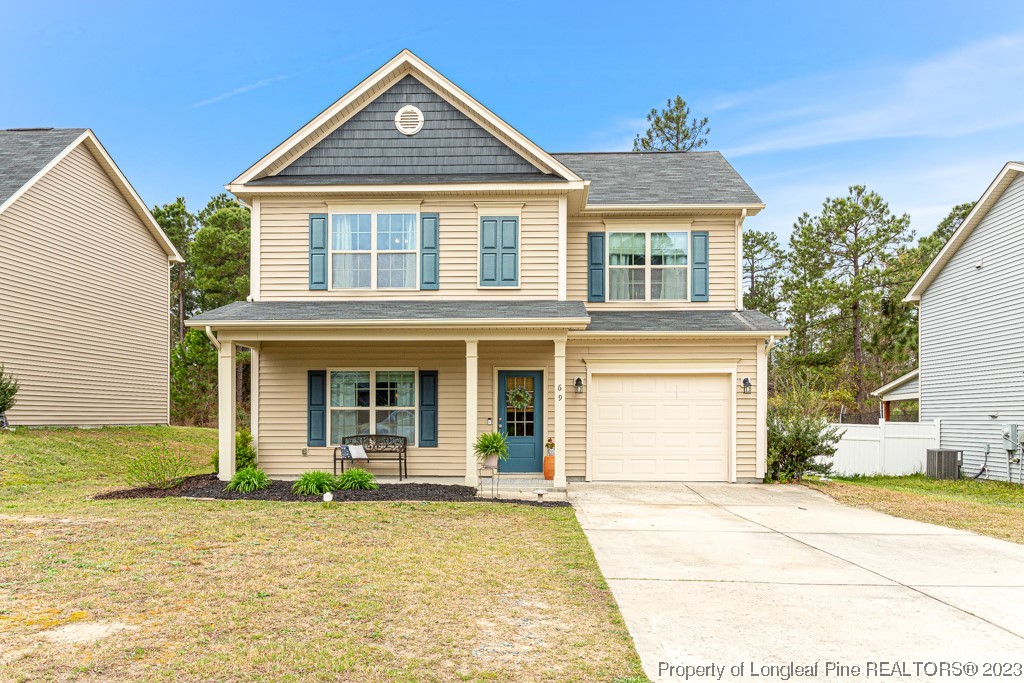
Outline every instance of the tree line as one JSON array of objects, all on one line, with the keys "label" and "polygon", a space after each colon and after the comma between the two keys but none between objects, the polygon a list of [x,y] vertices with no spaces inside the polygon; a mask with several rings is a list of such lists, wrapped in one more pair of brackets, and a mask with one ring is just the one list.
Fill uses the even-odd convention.
[{"label": "tree line", "polygon": [[[173,203],[152,207],[152,214],[184,259],[184,263],[173,265],[171,272],[171,298],[170,303],[171,335],[170,366],[171,420],[173,424],[215,426],[217,415],[217,353],[204,331],[184,327],[187,319],[202,312],[245,299],[249,295],[250,259],[250,211],[225,193],[214,196],[197,212],[190,212],[184,198],[178,197]],[[240,350],[237,359],[236,390],[238,395],[239,421],[245,423],[249,402],[249,352]]]}]

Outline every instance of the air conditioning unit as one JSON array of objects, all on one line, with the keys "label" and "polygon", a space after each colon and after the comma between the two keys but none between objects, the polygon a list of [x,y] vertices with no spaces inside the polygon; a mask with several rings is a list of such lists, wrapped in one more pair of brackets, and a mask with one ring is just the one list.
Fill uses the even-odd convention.
[{"label": "air conditioning unit", "polygon": [[926,460],[926,473],[927,477],[937,479],[947,479],[954,480],[960,478],[960,464],[962,451],[943,449],[928,449]]}]

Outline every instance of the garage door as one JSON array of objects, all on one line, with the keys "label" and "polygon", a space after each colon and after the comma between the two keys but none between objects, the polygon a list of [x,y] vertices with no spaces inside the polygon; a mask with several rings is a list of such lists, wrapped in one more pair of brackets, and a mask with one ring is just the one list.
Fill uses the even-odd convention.
[{"label": "garage door", "polygon": [[592,377],[589,395],[591,424],[590,437],[591,478],[595,480],[683,481],[728,481],[729,473],[731,378],[723,375],[672,375],[596,374]]}]

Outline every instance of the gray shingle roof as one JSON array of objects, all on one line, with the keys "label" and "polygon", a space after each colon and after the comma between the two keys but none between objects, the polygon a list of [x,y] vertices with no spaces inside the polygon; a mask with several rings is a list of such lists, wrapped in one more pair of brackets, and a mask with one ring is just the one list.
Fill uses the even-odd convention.
[{"label": "gray shingle roof", "polygon": [[79,128],[59,129],[45,128],[47,129],[20,129],[0,130],[0,204],[10,198],[72,142],[84,133],[86,129]]},{"label": "gray shingle roof", "polygon": [[755,310],[736,311],[722,310],[692,310],[690,311],[590,311],[591,322],[587,328],[589,332],[605,331],[610,332],[644,331],[657,332],[786,332],[785,327],[769,317]]},{"label": "gray shingle roof", "polygon": [[529,173],[463,173],[459,174],[363,174],[327,175],[323,174],[311,175],[281,175],[264,177],[248,182],[248,186],[273,185],[287,185],[376,184],[423,184],[501,182],[566,182],[561,177],[551,174]]},{"label": "gray shingle roof", "polygon": [[428,321],[490,319],[507,319],[511,322],[517,319],[584,319],[588,316],[583,302],[567,301],[447,301],[423,299],[419,300],[398,300],[381,302],[345,301],[284,302],[236,302],[195,316],[192,321],[209,323],[250,321],[259,322],[291,321],[306,322],[326,320],[355,321],[419,320]]},{"label": "gray shingle roof", "polygon": [[553,156],[591,184],[588,202],[593,205],[611,204],[762,204],[761,200],[719,152],[599,152],[595,153],[558,153]]}]

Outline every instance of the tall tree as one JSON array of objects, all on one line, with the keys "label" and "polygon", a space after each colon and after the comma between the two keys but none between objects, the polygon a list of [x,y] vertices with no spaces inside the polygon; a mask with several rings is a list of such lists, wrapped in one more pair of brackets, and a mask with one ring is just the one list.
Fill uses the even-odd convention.
[{"label": "tall tree", "polygon": [[779,287],[784,266],[784,256],[776,234],[768,231],[748,230],[743,233],[743,250],[744,308],[757,310],[771,317],[778,317],[781,312],[781,299]]},{"label": "tall tree", "polygon": [[866,379],[865,344],[870,334],[870,324],[886,293],[885,268],[899,256],[900,250],[913,236],[908,215],[897,216],[892,214],[887,203],[876,193],[868,191],[863,185],[850,186],[848,196],[826,199],[818,216],[801,218],[791,240],[793,269],[805,274],[819,270],[822,275],[814,280],[806,279],[791,289],[805,310],[819,313],[818,325],[824,326],[833,345],[847,341],[853,369],[857,403],[866,403],[869,387]]},{"label": "tall tree", "polygon": [[198,302],[201,310],[207,310],[245,299],[249,295],[250,231],[250,211],[236,202],[231,203],[206,214],[207,218],[196,234],[191,247],[191,253],[195,287],[199,291]]},{"label": "tall tree", "polygon": [[938,253],[953,234],[960,226],[977,203],[973,201],[954,206],[947,215],[938,225],[934,232],[921,238],[918,246],[920,251],[919,256],[923,264],[922,272]]},{"label": "tall tree", "polygon": [[689,151],[705,147],[708,143],[707,135],[711,132],[708,125],[709,121],[707,117],[700,119],[696,117],[690,118],[690,107],[679,95],[673,99],[668,100],[664,109],[660,112],[656,109],[652,108],[646,118],[649,124],[647,131],[641,135],[637,135],[634,141],[633,151],[638,152],[663,151]]},{"label": "tall tree", "polygon": [[191,243],[194,236],[197,223],[196,218],[188,211],[184,197],[179,197],[173,203],[153,207],[151,213],[186,262],[173,264],[171,276],[171,302],[173,326],[172,343],[179,341],[185,337],[185,320],[192,311],[191,307],[193,296],[191,285],[189,264]]}]

